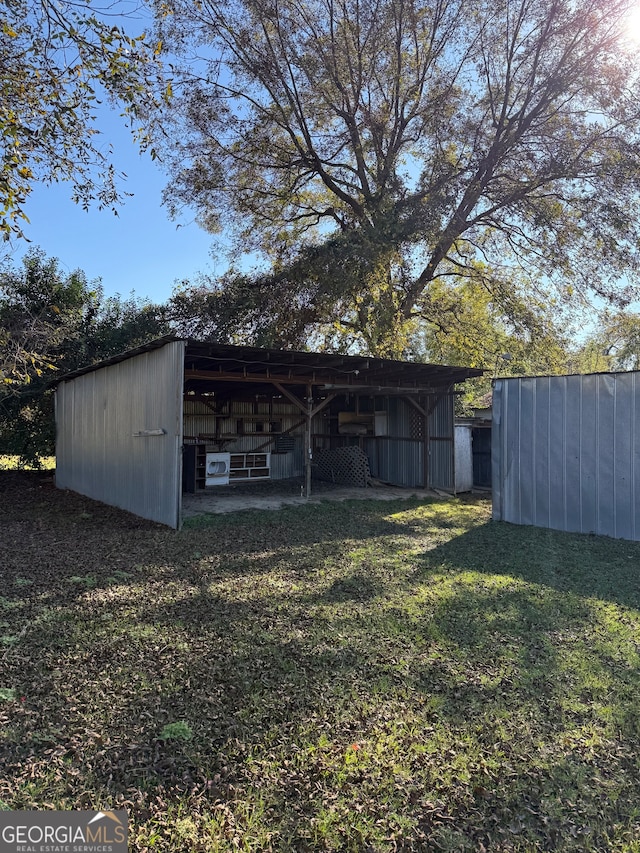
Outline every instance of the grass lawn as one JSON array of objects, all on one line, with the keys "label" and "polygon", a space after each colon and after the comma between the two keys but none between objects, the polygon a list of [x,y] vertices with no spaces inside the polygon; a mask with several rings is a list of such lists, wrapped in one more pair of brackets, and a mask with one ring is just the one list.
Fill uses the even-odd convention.
[{"label": "grass lawn", "polygon": [[[34,470],[34,465],[21,465],[19,456],[13,455],[0,454],[0,471],[21,469],[28,470]],[[46,470],[51,470],[55,469],[55,456],[50,456],[46,457],[40,457],[40,465],[39,469]]]},{"label": "grass lawn", "polygon": [[491,523],[486,500],[328,503],[267,513],[238,513],[188,527],[179,534],[53,488],[46,472],[4,472],[0,474],[0,808],[128,808],[131,851],[571,851],[640,851],[640,545]]}]

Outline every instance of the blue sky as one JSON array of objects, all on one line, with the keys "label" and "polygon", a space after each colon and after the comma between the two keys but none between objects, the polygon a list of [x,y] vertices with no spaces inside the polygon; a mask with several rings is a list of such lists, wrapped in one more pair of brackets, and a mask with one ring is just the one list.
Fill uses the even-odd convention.
[{"label": "blue sky", "polygon": [[167,180],[160,167],[147,154],[141,155],[118,113],[103,106],[96,125],[102,132],[100,147],[105,151],[111,143],[114,150],[112,161],[117,171],[126,173],[127,179],[119,185],[134,196],[125,200],[116,217],[110,210],[91,209],[87,212],[71,201],[72,188],[70,184],[37,185],[28,200],[24,210],[31,221],[23,228],[30,241],[12,240],[10,254],[13,266],[18,266],[20,259],[30,246],[40,246],[49,257],[57,257],[63,271],[82,269],[90,279],[100,278],[106,295],[120,294],[126,298],[133,290],[137,296],[161,303],[169,297],[176,279],[193,278],[198,271],[219,274],[225,270],[224,260],[213,261],[209,251],[213,239],[193,221],[182,220],[181,227],[169,219],[161,204],[161,194]]}]

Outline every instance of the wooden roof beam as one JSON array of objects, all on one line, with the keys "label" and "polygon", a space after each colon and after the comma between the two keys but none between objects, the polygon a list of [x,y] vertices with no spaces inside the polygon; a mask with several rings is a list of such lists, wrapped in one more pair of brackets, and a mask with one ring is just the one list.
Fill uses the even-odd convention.
[{"label": "wooden roof beam", "polygon": [[430,417],[441,398],[445,396],[451,396],[447,393],[441,394],[429,394],[428,397],[435,397],[432,403],[426,409],[415,399],[409,396],[402,397],[407,402],[423,416],[426,418]]},{"label": "wooden roof beam", "polygon": [[255,374],[247,373],[244,375],[231,372],[221,371],[185,370],[184,376],[185,380],[200,380],[245,383],[275,383],[299,385],[318,384],[315,375],[309,376],[273,375],[268,371],[263,374]]},{"label": "wooden roof beam", "polygon": [[312,418],[328,405],[337,395],[337,393],[331,393],[317,405],[311,409],[287,389],[274,381],[274,386],[293,404],[308,417]]}]

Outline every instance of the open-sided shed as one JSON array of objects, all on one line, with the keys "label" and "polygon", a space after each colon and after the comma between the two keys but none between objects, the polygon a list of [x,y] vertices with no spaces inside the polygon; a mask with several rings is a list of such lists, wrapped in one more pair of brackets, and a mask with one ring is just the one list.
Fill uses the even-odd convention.
[{"label": "open-sided shed", "polygon": [[56,484],[175,528],[180,526],[182,493],[237,480],[279,479],[305,475],[306,489],[310,494],[312,469],[320,476],[348,479],[351,460],[365,457],[371,476],[396,485],[454,490],[454,385],[482,373],[478,369],[414,363],[368,357],[273,350],[193,341],[168,337],[62,377],[56,386]]}]

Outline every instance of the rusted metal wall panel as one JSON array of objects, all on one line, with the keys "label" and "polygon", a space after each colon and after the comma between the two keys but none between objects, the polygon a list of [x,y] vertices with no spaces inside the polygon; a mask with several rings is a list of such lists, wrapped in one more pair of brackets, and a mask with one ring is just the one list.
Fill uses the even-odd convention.
[{"label": "rusted metal wall panel", "polygon": [[636,521],[640,503],[640,446],[636,434],[636,425],[640,423],[640,373],[628,373],[495,380],[493,400],[493,514],[495,519],[562,530],[597,534],[640,541],[640,524]]},{"label": "rusted metal wall panel", "polygon": [[[177,341],[61,383],[56,390],[56,485],[176,528],[180,525],[181,494],[182,401],[184,366],[184,342]],[[161,435],[138,434],[162,429]]]}]

